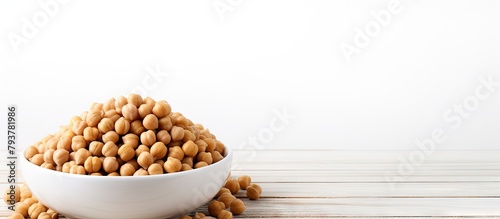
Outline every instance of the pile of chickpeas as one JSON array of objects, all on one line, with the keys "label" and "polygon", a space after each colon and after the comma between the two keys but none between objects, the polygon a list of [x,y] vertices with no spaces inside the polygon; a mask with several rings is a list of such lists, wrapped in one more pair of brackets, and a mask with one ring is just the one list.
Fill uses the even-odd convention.
[{"label": "pile of chickpeas", "polygon": [[[200,124],[195,124],[180,113],[171,111],[171,106],[164,100],[156,101],[148,96],[144,98],[136,94],[131,94],[126,97],[112,98],[104,103],[93,103],[88,111],[83,112],[80,116],[74,116],[66,126],[62,126],[59,132],[47,136],[27,148],[24,155],[30,162],[47,169],[73,174],[96,176],[140,176],[172,173],[200,168],[216,163],[224,158],[225,146],[207,129]],[[234,196],[240,189],[246,190],[247,197],[252,200],[258,199],[262,192],[261,187],[251,181],[250,177],[245,175],[235,179],[228,179],[213,201],[209,202],[208,209],[209,214],[218,218],[230,219],[235,215],[241,214],[246,208],[242,200],[238,199]],[[15,212],[8,218],[15,219],[23,219],[29,216],[32,219],[58,219],[58,214],[41,203],[33,196],[27,186],[23,185],[20,189],[16,188]],[[181,218],[210,218],[201,213],[197,213],[192,217],[187,215]]]},{"label": "pile of chickpeas", "polygon": [[[224,185],[213,199],[213,200],[208,203],[208,214],[211,216],[207,216],[203,213],[197,212],[193,214],[193,216],[186,215],[181,217],[180,219],[206,219],[210,218],[225,219],[232,219],[234,215],[242,214],[246,209],[246,205],[242,200],[233,196],[241,190],[246,190],[246,197],[251,200],[255,200],[259,199],[262,193],[262,188],[257,184],[251,182],[251,178],[245,174],[235,179],[227,179]],[[6,219],[24,219],[28,217],[32,219],[58,219],[59,217],[58,213],[39,202],[33,195],[25,183],[20,188],[16,186],[15,195],[15,212]],[[6,190],[4,197],[4,201],[9,200],[8,190]]]},{"label": "pile of chickpeas", "polygon": [[113,98],[104,103],[93,103],[89,110],[84,112],[79,116],[74,116],[68,125],[62,127],[59,132],[47,136],[28,148],[24,155],[31,162],[41,167],[66,173],[96,176],[138,176],[171,173],[199,168],[215,163],[223,159],[225,149],[224,144],[200,124],[195,124],[180,113],[171,111],[171,106],[164,100],[156,101],[148,96],[144,98],[136,94],[131,94],[127,97],[122,96],[117,99]]},{"label": "pile of chickpeas", "polygon": [[[259,199],[262,193],[262,188],[257,184],[251,182],[251,178],[246,175],[242,175],[236,179],[232,178],[227,179],[223,187],[219,191],[212,201],[209,202],[208,207],[208,213],[212,216],[218,219],[232,219],[233,215],[237,215],[241,214],[246,210],[246,206],[242,200],[235,197],[234,194],[238,193],[241,189],[246,191],[246,196],[251,200],[255,200]],[[196,212],[192,217],[188,215],[181,217],[181,219],[195,219],[212,218],[205,215],[205,214]]]},{"label": "pile of chickpeas", "polygon": [[[58,219],[58,213],[42,204],[34,197],[33,197],[31,192],[27,186],[24,184],[20,187],[16,187],[15,192],[15,211],[12,215],[7,218],[10,219],[24,219],[28,217],[28,216],[32,219]],[[9,190],[8,188],[4,195],[4,201],[8,204],[7,202],[10,198],[8,194]]]}]

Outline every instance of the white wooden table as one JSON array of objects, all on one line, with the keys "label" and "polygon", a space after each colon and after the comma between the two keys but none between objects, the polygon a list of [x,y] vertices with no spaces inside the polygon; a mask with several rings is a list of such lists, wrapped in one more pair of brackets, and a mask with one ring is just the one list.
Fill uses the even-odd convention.
[{"label": "white wooden table", "polygon": [[[500,218],[500,151],[444,151],[436,152],[416,167],[413,172],[407,176],[398,176],[397,172],[402,163],[397,157],[401,156],[407,159],[411,151],[355,151],[309,150],[294,150],[235,151],[232,175],[249,174],[264,190],[261,200],[253,201],[244,198],[247,208],[244,214],[236,218],[412,218],[451,218],[455,217],[472,218]],[[386,179],[388,171],[400,179],[393,182]],[[9,213],[2,201],[0,216],[5,216]],[[2,165],[2,179],[6,178],[6,168]],[[206,205],[197,210],[206,213]],[[242,191],[236,196],[244,197]],[[1,185],[5,188],[6,184],[4,180]],[[256,154],[252,159],[249,154]]]}]

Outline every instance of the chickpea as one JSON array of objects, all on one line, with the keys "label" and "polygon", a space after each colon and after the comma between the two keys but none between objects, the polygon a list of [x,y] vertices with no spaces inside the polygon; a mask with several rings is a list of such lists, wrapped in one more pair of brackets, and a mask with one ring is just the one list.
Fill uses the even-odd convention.
[{"label": "chickpea", "polygon": [[148,168],[152,163],[154,163],[154,159],[150,152],[143,152],[138,156],[137,161],[140,166],[145,169],[149,169]]},{"label": "chickpea", "polygon": [[220,197],[221,195],[225,193],[232,194],[230,190],[224,187],[220,189],[216,196],[216,197]]},{"label": "chickpea", "polygon": [[139,117],[138,111],[136,106],[133,104],[129,103],[122,107],[122,114],[124,118],[130,120],[128,121],[133,121],[137,118]]},{"label": "chickpea", "polygon": [[140,135],[140,139],[141,143],[147,146],[152,146],[156,141],[156,133],[154,131],[150,130],[149,130],[145,132],[144,132]]},{"label": "chickpea", "polygon": [[226,210],[221,210],[218,215],[217,218],[220,219],[233,219],[233,217],[232,213]]},{"label": "chickpea", "polygon": [[89,150],[93,156],[102,156],[102,152],[104,144],[104,143],[97,141],[92,141],[89,145]]},{"label": "chickpea", "polygon": [[237,179],[229,179],[225,182],[224,187],[229,189],[230,190],[232,194],[236,194],[240,189],[240,185]]},{"label": "chickpea", "polygon": [[110,131],[114,130],[114,123],[115,123],[112,119],[108,118],[103,118],[99,123],[97,127],[98,127],[98,130],[102,133],[108,133],[106,132]]},{"label": "chickpea", "polygon": [[62,136],[58,142],[57,145],[57,149],[64,149],[68,151],[72,150],[71,149],[71,140],[73,136]]},{"label": "chickpea", "polygon": [[116,172],[114,171],[118,170],[119,165],[115,157],[106,157],[104,160],[103,164],[103,168],[105,172],[109,173]]},{"label": "chickpea", "polygon": [[145,127],[142,125],[142,121],[138,120],[136,120],[132,122],[130,126],[130,132],[138,136],[142,135],[140,134],[146,131]]},{"label": "chickpea", "polygon": [[118,151],[118,146],[114,143],[111,141],[109,141],[105,143],[102,149],[102,154],[107,157],[115,157],[117,155]]},{"label": "chickpea", "polygon": [[254,183],[251,183],[246,189],[246,193],[247,197],[251,200],[255,200],[259,199],[262,192],[262,188],[258,185]]},{"label": "chickpea", "polygon": [[168,158],[164,165],[164,168],[167,173],[172,173],[181,171],[182,165],[179,159],[172,157],[168,157]]},{"label": "chickpea", "polygon": [[9,219],[23,219],[25,218],[21,213],[15,212],[10,216],[6,218]]},{"label": "chickpea", "polygon": [[115,109],[118,114],[122,114],[122,107],[126,105],[128,103],[127,98],[123,97],[125,96],[120,96],[115,102]]},{"label": "chickpea", "polygon": [[209,165],[207,163],[203,161],[200,161],[196,163],[194,167],[196,169],[201,168]]},{"label": "chickpea", "polygon": [[131,160],[135,155],[135,151],[132,146],[127,144],[123,144],[123,145],[119,147],[118,152],[117,152],[121,160],[126,161],[124,162]]},{"label": "chickpea", "polygon": [[149,175],[148,171],[143,169],[144,168],[141,168],[139,169],[135,172],[133,176],[144,176]]},{"label": "chickpea", "polygon": [[89,126],[86,121],[78,121],[72,124],[74,125],[71,126],[71,130],[74,131],[72,132],[78,135],[83,135],[83,130]]},{"label": "chickpea", "polygon": [[128,103],[132,104],[137,107],[138,107],[143,103],[143,99],[140,95],[133,93],[132,93],[128,95],[127,99]]},{"label": "chickpea", "polygon": [[148,114],[143,120],[143,125],[146,129],[151,130],[156,130],[158,127],[158,118],[153,114]]},{"label": "chickpea", "polygon": [[87,122],[87,123],[89,127],[96,127],[97,125],[103,117],[104,116],[102,111],[100,110],[96,110],[94,109],[87,113],[85,121]]},{"label": "chickpea", "polygon": [[23,218],[28,217],[28,210],[30,206],[27,204],[23,202],[17,202],[15,205],[15,212],[16,212],[22,215],[23,216],[22,219],[25,219]]},{"label": "chickpea", "polygon": [[80,165],[75,165],[71,166],[69,173],[73,174],[86,175],[86,172],[84,167]]},{"label": "chickpea", "polygon": [[95,102],[91,104],[90,109],[91,110],[101,110],[102,112],[103,105],[104,104],[100,103]]},{"label": "chickpea", "polygon": [[38,154],[34,155],[30,160],[31,162],[32,163],[36,165],[41,166],[44,162],[44,155],[42,154]]},{"label": "chickpea", "polygon": [[36,154],[40,154],[39,153],[38,149],[35,146],[31,145],[33,146],[29,146],[25,151],[25,156],[28,160],[29,159],[36,155]]},{"label": "chickpea", "polygon": [[216,146],[216,144],[215,140],[214,140],[211,138],[206,138],[202,141],[206,141],[205,142],[207,145],[206,150],[207,152],[211,152],[215,150]]},{"label": "chickpea", "polygon": [[111,98],[103,104],[103,106],[102,110],[106,112],[112,110],[116,109],[115,108],[115,100],[116,102],[115,98]]},{"label": "chickpea", "polygon": [[51,219],[51,214],[50,214],[46,212],[43,212],[39,214],[38,219]]},{"label": "chickpea", "polygon": [[251,183],[251,178],[247,175],[243,175],[239,177],[237,178],[239,179],[237,179],[240,186],[240,188],[245,190]]},{"label": "chickpea", "polygon": [[238,215],[244,212],[246,208],[246,207],[243,201],[239,199],[236,199],[232,201],[230,205],[230,210],[233,214]]},{"label": "chickpea", "polygon": [[197,160],[199,161],[203,161],[209,165],[212,164],[213,160],[211,153],[205,152],[200,152],[199,154],[198,152]]},{"label": "chickpea", "polygon": [[63,149],[58,149],[54,151],[53,156],[53,160],[56,165],[61,166],[69,160],[69,152],[67,150]]},{"label": "chickpea", "polygon": [[176,142],[172,141],[166,146],[170,148],[171,147],[178,146],[182,146],[183,143],[180,141],[174,141]]},{"label": "chickpea", "polygon": [[204,140],[199,139],[194,142],[197,145],[198,149],[198,153],[203,152],[205,152],[208,145]]},{"label": "chickpea", "polygon": [[194,165],[193,157],[184,157],[181,161],[182,164],[187,164],[191,167],[195,166]]},{"label": "chickpea", "polygon": [[104,118],[108,118],[112,120],[114,124],[120,117],[121,117],[119,113],[114,109],[111,110],[107,111],[106,110],[104,117]]},{"label": "chickpea", "polygon": [[149,174],[150,175],[163,174],[164,172],[163,166],[157,163],[154,163],[148,166],[147,170]]},{"label": "chickpea", "polygon": [[170,148],[168,153],[168,157],[172,157],[178,159],[178,160],[182,160],[184,157],[184,153],[181,147],[177,146],[175,146]]},{"label": "chickpea", "polygon": [[181,170],[179,171],[185,171],[194,169],[191,167],[193,166],[191,166],[188,164],[183,163],[181,166]]},{"label": "chickpea", "polygon": [[140,145],[135,151],[136,157],[140,157],[138,156],[143,152],[150,152],[150,148],[144,145]]},{"label": "chickpea", "polygon": [[198,148],[196,144],[192,141],[190,140],[183,144],[182,149],[184,153],[185,156],[192,157],[196,156],[197,152],[198,152]]},{"label": "chickpea", "polygon": [[125,164],[120,167],[120,175],[123,176],[130,176],[134,175],[134,174],[136,170],[136,169],[132,164],[128,163]]},{"label": "chickpea", "polygon": [[216,200],[211,200],[208,206],[208,211],[211,216],[217,217],[221,211],[222,211],[226,209],[226,207],[224,203]]},{"label": "chickpea", "polygon": [[102,165],[102,164],[101,160],[97,157],[93,156],[95,157],[89,157],[85,160],[84,165],[84,167],[87,173],[91,174],[99,171]]},{"label": "chickpea", "polygon": [[220,154],[224,154],[224,149],[225,147],[223,143],[217,140],[216,141],[216,146],[215,150],[219,152]]},{"label": "chickpea", "polygon": [[151,146],[150,151],[151,154],[155,160],[159,159],[163,159],[166,155],[168,150],[164,143],[162,142],[156,142]]},{"label": "chickpea", "polygon": [[71,130],[67,130],[65,131],[64,132],[61,137],[65,136],[71,138],[75,136],[77,134],[75,133]]},{"label": "chickpea", "polygon": [[72,140],[71,147],[72,151],[76,151],[81,148],[85,148],[87,143],[86,139],[81,135],[77,135],[72,138]]},{"label": "chickpea", "polygon": [[28,189],[25,190],[27,191],[22,191],[20,196],[21,196],[20,200],[21,202],[27,199],[27,198],[31,198],[32,196],[32,194],[30,190]]},{"label": "chickpea", "polygon": [[171,108],[169,104],[165,101],[159,101],[157,102],[156,102],[152,110],[153,113],[156,117],[161,118],[167,116],[171,113]]},{"label": "chickpea", "polygon": [[56,150],[57,148],[57,144],[59,140],[60,139],[55,137],[51,139],[45,143],[45,146],[48,151],[48,149],[52,149]]},{"label": "chickpea", "polygon": [[119,173],[115,172],[112,172],[107,175],[108,176],[120,176]]},{"label": "chickpea", "polygon": [[213,163],[215,163],[223,159],[224,157],[217,151],[213,151],[209,153],[212,155]]},{"label": "chickpea", "polygon": [[140,117],[140,118],[144,119],[147,115],[152,113],[152,107],[150,105],[143,103],[145,104],[141,104],[138,108],[138,113]]},{"label": "chickpea", "polygon": [[138,147],[139,143],[139,136],[136,135],[132,133],[130,133],[122,137],[122,140],[124,144],[128,144],[128,145],[132,146],[132,148],[136,149]]},{"label": "chickpea", "polygon": [[75,152],[75,157],[74,159],[77,165],[83,165],[84,163],[87,159],[89,157],[93,154],[87,150],[88,149],[82,148]]},{"label": "chickpea", "polygon": [[129,132],[130,128],[130,121],[127,119],[123,117],[120,117],[115,123],[115,130],[117,134],[122,135],[127,134]]},{"label": "chickpea", "polygon": [[114,131],[110,131],[106,133],[102,136],[102,141],[105,143],[110,142],[117,143],[119,139],[119,136],[117,132]]},{"label": "chickpea", "polygon": [[170,131],[173,125],[170,117],[168,116],[161,118],[158,120],[158,128],[162,130],[169,131]]},{"label": "chickpea", "polygon": [[84,129],[84,133],[83,137],[84,137],[86,141],[93,141],[98,139],[100,134],[98,128],[94,127],[88,127]]},{"label": "chickpea", "polygon": [[70,168],[73,166],[68,162],[67,162],[62,165],[62,169],[61,171],[65,173],[69,173],[70,172]]},{"label": "chickpea", "polygon": [[43,168],[50,169],[51,170],[55,170],[55,168],[53,164],[49,163],[44,163],[40,166]]},{"label": "chickpea", "polygon": [[193,219],[205,219],[206,217],[206,215],[205,214],[196,212],[194,216],[193,215]]},{"label": "chickpea", "polygon": [[143,104],[147,104],[148,105],[152,108],[153,108],[156,102],[154,99],[148,96],[148,97],[143,98]]},{"label": "chickpea", "polygon": [[171,137],[172,141],[179,141],[183,139],[184,135],[184,129],[178,126],[173,126],[170,132]]},{"label": "chickpea", "polygon": [[169,133],[167,133],[169,132],[165,130],[161,130],[157,132],[156,137],[157,141],[161,142],[166,145],[170,143],[171,141],[171,137]]},{"label": "chickpea", "polygon": [[140,166],[139,165],[137,161],[138,160],[132,159],[134,160],[131,160],[127,162],[126,163],[126,164],[130,164],[134,167],[134,171],[138,169],[139,169]]},{"label": "chickpea", "polygon": [[35,198],[31,197],[33,198],[28,198],[23,201],[23,203],[24,203],[29,206],[33,205],[33,204],[38,202]]},{"label": "chickpea", "polygon": [[50,149],[48,150],[43,154],[44,156],[44,162],[47,163],[54,164],[53,155],[55,151],[54,149]]},{"label": "chickpea", "polygon": [[232,201],[233,201],[237,198],[232,195],[232,194],[225,193],[220,196],[219,196],[217,200],[224,203],[224,204],[226,204],[224,205],[229,207]]},{"label": "chickpea", "polygon": [[194,142],[196,140],[196,136],[190,131],[188,130],[184,130],[184,135],[182,140],[183,142],[192,141]]}]

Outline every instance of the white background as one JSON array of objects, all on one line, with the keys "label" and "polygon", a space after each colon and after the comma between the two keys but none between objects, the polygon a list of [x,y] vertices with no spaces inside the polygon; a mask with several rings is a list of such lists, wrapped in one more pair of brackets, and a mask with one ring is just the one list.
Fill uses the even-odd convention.
[{"label": "white background", "polygon": [[[247,139],[255,136],[263,148],[311,148],[361,150],[416,149],[415,140],[430,138],[432,131],[441,128],[447,139],[435,146],[439,150],[491,150],[500,148],[500,87],[477,105],[455,130],[452,126],[457,123],[444,121],[443,115],[456,104],[460,104],[480,86],[479,78],[491,76],[494,81],[500,81],[500,1],[395,1],[400,13],[392,14],[386,26],[379,26],[380,32],[369,38],[370,42],[347,60],[340,47],[342,43],[353,45],[357,28],[362,29],[376,21],[371,12],[387,11],[390,1],[355,1],[263,0],[219,1],[232,9],[219,17],[213,1],[70,1],[59,8],[27,43],[18,46],[18,53],[8,38],[13,34],[23,37],[24,18],[32,22],[34,15],[45,13],[38,3],[49,0],[33,1],[0,1],[0,86],[2,121],[6,122],[7,104],[19,105],[19,144],[24,147],[65,125],[73,115],[78,115],[95,101],[102,102],[110,98],[125,95],[142,85],[145,78],[157,86],[146,88],[147,95],[168,101],[172,107],[194,121],[205,125],[230,147],[250,146]],[[258,139],[259,134],[269,134],[269,123],[277,118],[275,112],[285,110],[296,117],[280,131],[272,132],[272,138]],[[145,70],[149,66],[154,69],[158,66],[163,75],[157,81]],[[0,133],[5,133],[6,125],[0,125]]]}]

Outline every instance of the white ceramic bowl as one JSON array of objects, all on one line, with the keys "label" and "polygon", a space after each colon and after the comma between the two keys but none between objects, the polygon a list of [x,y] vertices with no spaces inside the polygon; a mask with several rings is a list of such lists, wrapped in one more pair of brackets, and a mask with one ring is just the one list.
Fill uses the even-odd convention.
[{"label": "white ceramic bowl", "polygon": [[232,157],[232,150],[226,146],[225,158],[220,161],[211,165],[198,169],[175,173],[149,176],[121,176],[117,177],[76,175],[45,169],[31,163],[22,155],[20,159],[23,176],[33,195],[46,206],[69,218],[104,219],[118,218],[125,219],[169,218],[190,212],[209,201],[219,190],[230,172]]}]

